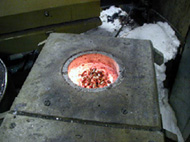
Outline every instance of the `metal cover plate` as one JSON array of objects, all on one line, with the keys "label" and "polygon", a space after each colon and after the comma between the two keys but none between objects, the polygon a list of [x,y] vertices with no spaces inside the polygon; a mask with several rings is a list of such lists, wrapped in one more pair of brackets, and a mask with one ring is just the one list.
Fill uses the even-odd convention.
[{"label": "metal cover plate", "polygon": [[[69,118],[76,119],[88,122],[98,122],[108,124],[114,124],[134,127],[138,127],[154,129],[160,129],[160,117],[156,84],[152,53],[152,45],[150,41],[129,39],[103,37],[67,34],[54,34],[56,33],[50,35],[38,58],[13,105],[12,110],[46,115],[57,116],[64,118]],[[115,58],[119,60],[123,69],[122,78],[118,84],[114,86],[99,92],[86,92],[80,89],[74,88],[67,83],[61,72],[64,64],[70,57],[85,51],[99,51],[111,54]]]},{"label": "metal cover plate", "polygon": [[4,142],[32,142],[36,141],[41,142],[93,142],[103,142],[101,141],[108,142],[140,142],[138,141],[145,142],[162,142],[164,141],[163,134],[160,132],[148,131],[140,130],[142,131],[116,128],[104,127],[92,125],[84,125],[80,123],[71,123],[52,120],[49,120],[24,116],[17,116],[16,118],[12,118],[15,116],[8,114],[10,115],[7,115],[2,126],[0,130],[1,131],[0,136],[0,140]]}]

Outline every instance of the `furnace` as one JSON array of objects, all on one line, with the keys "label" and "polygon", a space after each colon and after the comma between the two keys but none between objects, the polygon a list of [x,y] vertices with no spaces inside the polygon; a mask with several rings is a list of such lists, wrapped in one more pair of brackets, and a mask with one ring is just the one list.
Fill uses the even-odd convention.
[{"label": "furnace", "polygon": [[65,77],[66,81],[70,83],[72,86],[72,82],[73,83],[81,87],[90,89],[101,88],[112,85],[117,79],[119,75],[119,67],[115,60],[110,57],[105,53],[96,51],[95,50],[93,54],[93,51],[81,54],[77,54],[76,56],[72,56],[65,64],[63,68],[63,76]]},{"label": "furnace", "polygon": [[[163,142],[163,135],[161,131],[161,121],[158,103],[158,99],[154,66],[154,62],[152,50],[152,45],[150,41],[133,39],[128,39],[69,34],[60,34],[53,33],[49,37],[20,92],[11,109],[13,113],[8,115],[5,120],[2,127],[8,129],[6,133],[1,136],[9,139],[17,133],[23,133],[26,137],[30,137],[31,141],[35,139],[50,141],[62,141],[66,142],[75,141],[87,142],[92,141],[123,142]],[[36,131],[37,135],[28,135],[33,131],[27,128],[33,125],[32,129]],[[25,128],[30,133],[24,133]],[[21,140],[18,136],[17,141]],[[14,128],[8,126],[13,126],[15,122]]]}]

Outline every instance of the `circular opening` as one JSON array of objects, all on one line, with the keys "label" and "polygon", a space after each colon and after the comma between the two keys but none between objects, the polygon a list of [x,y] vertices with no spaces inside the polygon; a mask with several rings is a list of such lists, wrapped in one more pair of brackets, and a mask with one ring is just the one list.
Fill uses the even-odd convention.
[{"label": "circular opening", "polygon": [[105,55],[97,53],[92,53],[88,54],[84,54],[72,60],[68,67],[68,75],[71,81],[75,84],[81,87],[86,88],[93,89],[98,88],[102,88],[108,86],[116,81],[119,75],[119,67],[117,63],[111,58]]}]

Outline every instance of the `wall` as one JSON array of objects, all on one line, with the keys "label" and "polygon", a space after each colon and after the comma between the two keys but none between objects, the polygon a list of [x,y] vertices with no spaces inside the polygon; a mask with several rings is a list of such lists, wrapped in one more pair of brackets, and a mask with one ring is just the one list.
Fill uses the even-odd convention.
[{"label": "wall", "polygon": [[152,0],[153,5],[153,9],[154,9],[167,19],[176,29],[181,35],[182,39],[184,40],[186,36],[188,29],[188,28],[190,24],[190,0],[156,0]]}]

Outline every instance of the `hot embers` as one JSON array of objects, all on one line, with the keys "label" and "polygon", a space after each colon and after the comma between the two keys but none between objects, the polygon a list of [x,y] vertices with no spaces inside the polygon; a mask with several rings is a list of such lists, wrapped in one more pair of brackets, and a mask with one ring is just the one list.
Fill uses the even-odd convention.
[{"label": "hot embers", "polygon": [[105,55],[96,53],[93,53],[89,54],[85,54],[78,57],[73,60],[70,64],[68,68],[68,75],[71,81],[81,87],[86,88],[102,88],[108,86],[116,81],[118,77],[119,73],[119,67],[117,63],[111,58]]},{"label": "hot embers", "polygon": [[102,70],[103,71],[96,69],[98,68],[89,68],[91,69],[84,71],[81,75],[82,79],[81,83],[82,81],[82,87],[87,88],[102,88],[109,85],[112,82],[109,79],[108,73],[106,73]]}]

